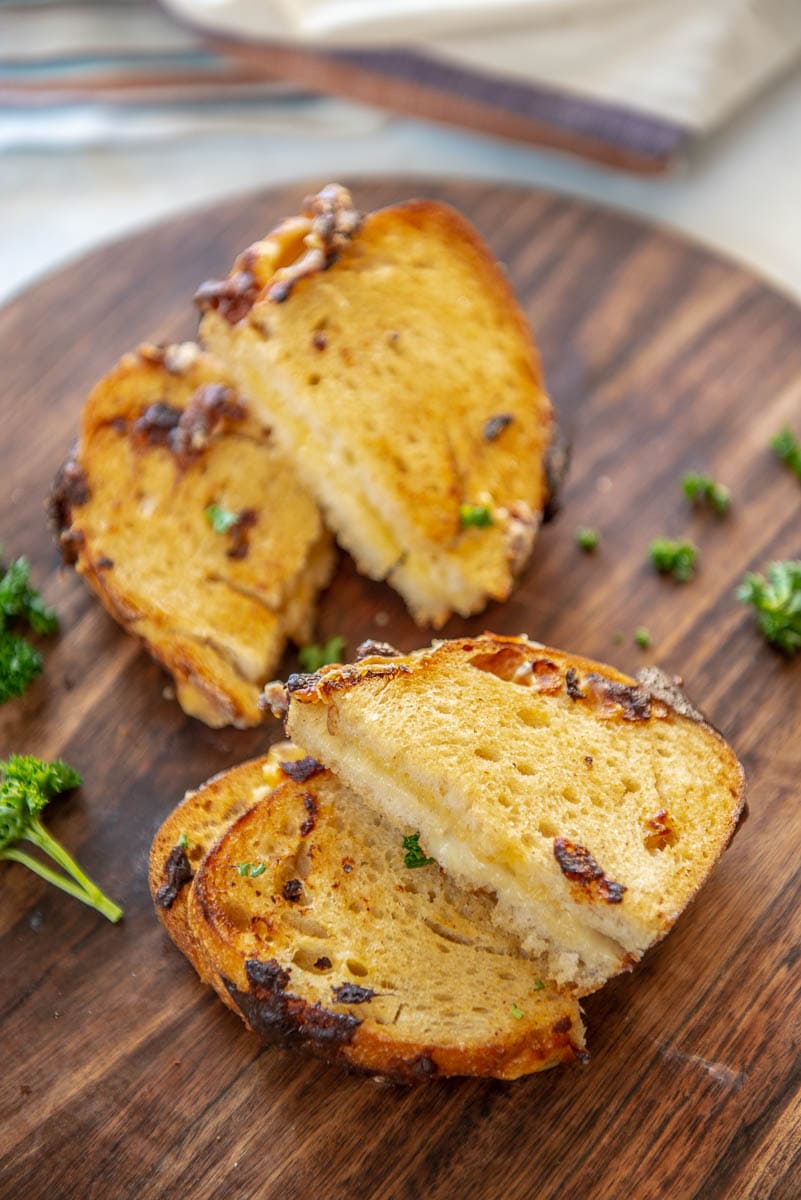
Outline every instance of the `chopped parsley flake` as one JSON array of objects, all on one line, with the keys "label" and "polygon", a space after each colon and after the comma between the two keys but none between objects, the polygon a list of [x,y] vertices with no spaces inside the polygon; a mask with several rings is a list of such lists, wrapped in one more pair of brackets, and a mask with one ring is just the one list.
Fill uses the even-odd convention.
[{"label": "chopped parsley flake", "polygon": [[592,553],[597,549],[600,539],[600,535],[596,529],[588,527],[578,527],[575,532],[575,539],[576,543],[580,549],[587,553]]},{"label": "chopped parsley flake", "polygon": [[660,574],[670,574],[677,582],[688,582],[693,576],[698,556],[697,547],[691,542],[686,540],[676,541],[664,538],[654,539],[650,544],[648,553],[654,567]]},{"label": "chopped parsley flake", "polygon": [[801,481],[801,442],[789,427],[786,427],[771,439],[770,446],[779,459],[792,470]]},{"label": "chopped parsley flake", "polygon": [[343,635],[335,635],[323,644],[310,644],[300,649],[298,655],[299,662],[304,672],[313,673],[322,667],[329,664],[341,662],[346,640]]},{"label": "chopped parsley flake", "polygon": [[260,876],[266,871],[266,865],[262,862],[255,863],[243,862],[238,864],[236,868],[237,872],[240,876],[255,878]]},{"label": "chopped parsley flake", "polygon": [[212,503],[205,510],[205,516],[214,531],[219,534],[223,534],[227,533],[236,525],[239,520],[239,514],[227,509],[223,506],[216,503]]},{"label": "chopped parsley flake", "polygon": [[730,491],[726,486],[716,482],[709,476],[697,473],[687,473],[682,480],[682,489],[687,499],[694,505],[700,505],[706,503],[717,513],[721,515],[726,513],[729,509],[731,500]]},{"label": "chopped parsley flake", "polygon": [[518,1007],[517,1004],[512,1004],[510,1010],[510,1014],[514,1019],[519,1020],[523,1018],[524,1014],[523,1010]]},{"label": "chopped parsley flake", "polygon": [[534,985],[534,990],[537,991],[544,990],[545,986],[544,981],[538,980]]},{"label": "chopped parsley flake", "polygon": [[767,641],[785,653],[791,655],[801,650],[801,561],[780,561],[769,564],[766,569],[766,576],[754,573],[747,574],[737,592],[738,599],[754,608],[757,625]]},{"label": "chopped parsley flake", "polygon": [[489,507],[485,505],[479,505],[461,504],[459,510],[460,520],[462,528],[476,527],[477,528],[485,528],[493,525],[493,518]]},{"label": "chopped parsley flake", "polygon": [[410,869],[423,867],[434,864],[435,860],[430,857],[426,857],[419,844],[420,833],[416,833],[404,836],[402,840],[402,845],[405,852],[404,863],[405,867]]},{"label": "chopped parsley flake", "polygon": [[181,834],[178,840],[178,845],[181,849],[186,850],[189,848],[190,844],[188,836],[184,830]]},{"label": "chopped parsley flake", "polygon": [[650,647],[652,643],[652,637],[650,631],[645,627],[640,627],[635,631],[633,639],[636,645],[643,649],[646,649]]}]

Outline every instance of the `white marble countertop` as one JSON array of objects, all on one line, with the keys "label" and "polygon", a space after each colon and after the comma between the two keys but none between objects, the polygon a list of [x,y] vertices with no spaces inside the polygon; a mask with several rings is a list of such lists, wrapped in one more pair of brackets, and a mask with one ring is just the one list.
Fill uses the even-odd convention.
[{"label": "white marble countertop", "polygon": [[669,177],[634,178],[565,157],[415,121],[389,117],[350,105],[338,106],[345,120],[331,121],[331,102],[324,101],[298,128],[271,122],[269,128],[230,129],[174,140],[121,143],[88,149],[14,150],[0,154],[0,301],[89,247],[179,211],[248,189],[296,179],[411,172],[515,181],[592,198],[680,230],[748,264],[794,296],[801,298],[801,73],[796,73],[775,87],[721,133],[698,146],[688,163]]}]

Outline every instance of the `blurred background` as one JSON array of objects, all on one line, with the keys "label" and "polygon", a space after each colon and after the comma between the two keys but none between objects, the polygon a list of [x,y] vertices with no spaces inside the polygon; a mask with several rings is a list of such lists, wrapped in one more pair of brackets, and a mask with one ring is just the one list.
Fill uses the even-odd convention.
[{"label": "blurred background", "polygon": [[477,177],[519,182],[578,194],[672,225],[757,268],[795,296],[801,292],[801,0],[400,0],[8,0],[0,4],[0,300],[82,250],[179,210],[270,183],[353,177],[370,173]]}]

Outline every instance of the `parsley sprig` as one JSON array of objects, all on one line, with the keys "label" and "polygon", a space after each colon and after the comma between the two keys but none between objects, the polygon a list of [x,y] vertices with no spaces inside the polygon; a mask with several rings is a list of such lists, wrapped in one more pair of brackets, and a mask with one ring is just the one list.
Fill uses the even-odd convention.
[{"label": "parsley sprig", "polygon": [[687,499],[694,505],[708,504],[717,514],[722,515],[728,511],[731,503],[731,496],[729,488],[716,482],[710,476],[698,473],[686,473],[682,480],[682,489]]},{"label": "parsley sprig", "polygon": [[659,538],[651,541],[648,553],[654,567],[660,574],[669,574],[679,582],[688,582],[693,576],[698,556],[697,547],[691,542],[686,540],[676,541],[665,538]]},{"label": "parsley sprig", "polygon": [[420,835],[418,831],[413,834],[404,836],[402,840],[402,845],[405,852],[404,863],[405,867],[411,869],[424,867],[435,863],[435,859],[426,856],[420,847],[419,842]]},{"label": "parsley sprig", "polygon": [[768,564],[765,576],[755,573],[747,574],[737,592],[738,599],[754,608],[757,625],[767,641],[788,655],[792,655],[801,650],[801,561],[779,561]]},{"label": "parsley sprig", "polygon": [[335,635],[326,642],[321,644],[310,644],[300,649],[298,653],[298,659],[303,671],[313,674],[323,666],[335,663],[341,662],[346,640],[343,635]]},{"label": "parsley sprig", "polygon": [[27,687],[42,671],[41,653],[17,631],[19,625],[26,624],[36,634],[52,634],[58,629],[56,613],[45,605],[40,594],[30,583],[30,567],[27,558],[21,557],[14,560],[5,571],[0,563],[0,704],[23,694]]},{"label": "parsley sprig", "polygon": [[[118,922],[122,915],[122,909],[102,893],[61,845],[45,828],[41,820],[42,811],[53,796],[80,786],[81,776],[61,760],[49,763],[32,756],[12,755],[8,760],[0,763],[0,858],[21,863],[47,881],[96,910],[112,922]],[[50,866],[18,847],[18,842],[27,840],[55,862],[61,871],[53,870]]]},{"label": "parsley sprig", "polygon": [[789,427],[785,427],[771,439],[770,446],[779,459],[792,470],[801,481],[801,442]]}]

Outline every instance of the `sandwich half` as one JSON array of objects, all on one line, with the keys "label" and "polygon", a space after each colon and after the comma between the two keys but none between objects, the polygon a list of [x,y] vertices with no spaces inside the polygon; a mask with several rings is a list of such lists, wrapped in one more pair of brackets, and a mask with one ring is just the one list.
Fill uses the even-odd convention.
[{"label": "sandwich half", "polygon": [[288,638],[304,643],[311,634],[317,594],[334,569],[334,549],[315,502],[298,482],[294,470],[274,444],[269,427],[237,391],[222,363],[190,344],[165,347],[143,346],[127,356],[94,388],[83,408],[78,443],[57,477],[51,498],[51,514],[63,551],[114,618],[139,639],[173,677],[178,700],[185,711],[211,725],[253,725],[263,719],[257,704],[260,687],[275,672]]},{"label": "sandwich half", "polygon": [[[432,862],[423,862],[404,847],[404,830],[385,820],[317,763],[290,747],[233,769],[187,797],[158,833],[151,852],[150,883],[157,910],[170,935],[224,1002],[267,1042],[293,1046],[389,1080],[410,1083],[446,1075],[474,1075],[508,1079],[585,1058],[583,1027],[577,999],[554,991],[542,974],[543,963],[522,954],[518,938],[499,929],[488,915],[494,901],[484,892],[461,888]],[[284,782],[274,788],[277,769]]]},{"label": "sandwich half", "polygon": [[668,678],[652,668],[635,680],[612,668],[519,638],[485,636],[440,643],[411,655],[399,655],[387,646],[364,645],[362,661],[289,678],[287,728],[292,737],[388,819],[419,833],[421,848],[462,885],[485,888],[498,898],[492,918],[519,936],[527,952],[546,956],[549,978],[585,993],[632,964],[670,928],[703,883],[734,832],[744,801],[744,775],[732,750]]},{"label": "sandwich half", "polygon": [[416,200],[360,216],[345,189],[333,184],[306,200],[302,211],[240,254],[228,279],[205,283],[197,293],[203,342],[226,362],[239,386],[274,429],[277,439],[326,515],[327,522],[365,575],[390,582],[403,596],[417,622],[440,626],[452,612],[465,616],[507,596],[528,558],[550,494],[547,459],[554,436],[554,419],[532,337],[506,277],[475,230],[454,209],[434,201]]}]

